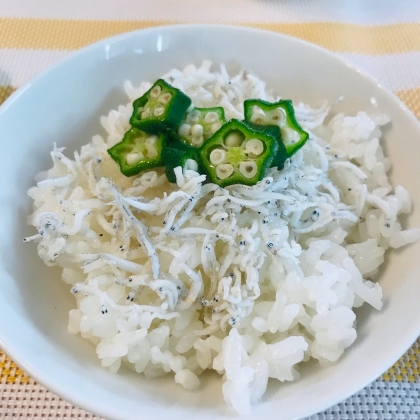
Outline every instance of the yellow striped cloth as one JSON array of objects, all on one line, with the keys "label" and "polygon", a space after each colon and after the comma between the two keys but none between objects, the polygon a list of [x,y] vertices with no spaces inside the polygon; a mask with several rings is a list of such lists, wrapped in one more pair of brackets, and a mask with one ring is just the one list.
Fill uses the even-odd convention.
[{"label": "yellow striped cloth", "polygon": [[[298,23],[294,24],[241,22],[236,24],[243,26],[249,26],[273,31],[297,37],[319,45],[338,53],[344,58],[360,67],[394,91],[396,95],[406,103],[418,118],[420,117],[420,83],[411,71],[420,65],[420,40],[420,22],[402,25],[396,24],[374,27],[368,27],[351,24],[319,23]],[[9,58],[12,69],[17,65],[38,60],[34,50],[51,51],[53,54],[39,54],[39,60],[36,66],[16,74],[16,83],[12,82],[14,74],[0,73],[0,104],[18,87],[25,81],[62,57],[57,51],[69,51],[77,49],[104,38],[128,31],[166,24],[183,23],[167,21],[112,21],[108,22],[34,19],[11,19],[0,17],[0,70],[4,60]],[[391,74],[386,74],[385,68],[393,66]],[[402,41],[396,47],[395,39]],[[374,51],[376,55],[372,56],[369,51]],[[412,76],[413,83],[409,83]]]},{"label": "yellow striped cloth", "polygon": [[[104,38],[125,32],[159,25],[189,23],[214,23],[247,26],[269,30],[293,36],[314,43],[332,51],[367,73],[394,92],[420,119],[420,2],[416,0],[370,0],[337,1],[333,0],[286,0],[282,1],[254,0],[214,0],[207,2],[196,0],[75,0],[68,2],[53,0],[0,0],[0,104],[15,90],[38,73],[65,57],[72,51]],[[413,347],[387,372],[382,377],[382,381],[420,382],[420,354],[419,343],[415,343]],[[5,354],[0,351],[0,387],[5,384],[33,384],[32,380],[13,363]]]},{"label": "yellow striped cloth", "polygon": [[124,32],[159,25],[186,23],[220,23],[255,27],[291,35],[319,45],[336,53],[370,74],[380,82],[395,92],[412,110],[416,115],[420,116],[420,7],[416,0],[336,2],[332,0],[308,1],[294,1],[232,0],[227,3],[220,0],[204,3],[197,0],[126,0],[119,2],[111,0],[84,2],[80,0],[66,3],[47,0],[32,2],[28,0],[0,0],[0,102],[4,100],[11,92],[40,71],[54,63],[72,51],[101,39]]}]

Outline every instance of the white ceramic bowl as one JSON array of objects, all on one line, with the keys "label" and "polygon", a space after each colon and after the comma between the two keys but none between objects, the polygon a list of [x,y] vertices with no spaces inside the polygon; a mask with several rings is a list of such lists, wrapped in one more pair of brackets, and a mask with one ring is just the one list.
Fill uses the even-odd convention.
[{"label": "white ceramic bowl", "polygon": [[[113,419],[208,419],[232,417],[232,411],[225,407],[221,394],[221,380],[215,375],[208,375],[199,391],[191,393],[184,390],[170,378],[150,381],[129,371],[122,371],[115,375],[101,367],[92,346],[81,338],[67,333],[68,311],[74,304],[67,285],[60,281],[59,270],[48,268],[38,259],[34,244],[23,245],[22,238],[34,232],[25,224],[31,205],[25,191],[33,184],[33,175],[51,166],[49,152],[54,141],[71,152],[90,140],[93,134],[102,132],[98,118],[126,100],[122,87],[124,80],[131,79],[135,85],[144,80],[152,81],[170,69],[208,58],[216,63],[225,62],[232,71],[242,66],[252,69],[283,97],[312,104],[323,98],[333,101],[342,95],[346,98],[337,109],[350,112],[379,110],[392,116],[392,124],[385,132],[386,149],[393,165],[392,182],[405,186],[411,194],[415,211],[409,218],[408,226],[420,226],[420,197],[418,184],[420,179],[420,127],[414,116],[390,93],[328,52],[302,41],[264,31],[221,26],[177,26],[155,28],[122,35],[83,49],[39,76],[15,93],[0,109],[0,134],[2,151],[0,155],[1,201],[0,344],[7,353],[35,379],[60,396],[94,413]],[[381,312],[366,307],[358,312],[358,339],[336,366],[323,370],[311,365],[302,369],[302,379],[292,384],[271,384],[261,404],[254,407],[252,418],[284,420],[306,416],[324,409],[354,393],[378,377],[411,345],[420,332],[420,280],[420,243],[390,254],[379,280],[384,291],[386,304]],[[375,97],[379,105],[376,109],[370,101]]]}]

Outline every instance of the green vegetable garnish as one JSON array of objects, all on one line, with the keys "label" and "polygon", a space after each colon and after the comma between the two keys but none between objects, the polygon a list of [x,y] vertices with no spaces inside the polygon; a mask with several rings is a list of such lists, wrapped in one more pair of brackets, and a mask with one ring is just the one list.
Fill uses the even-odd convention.
[{"label": "green vegetable garnish", "polygon": [[132,127],[124,136],[121,142],[109,149],[108,153],[119,165],[122,173],[127,176],[133,176],[145,170],[165,165],[167,178],[171,182],[176,182],[174,168],[190,169],[207,175],[210,181],[222,187],[234,184],[254,185],[265,176],[268,168],[276,166],[279,170],[283,168],[285,160],[296,152],[308,140],[308,134],[300,126],[296,120],[291,100],[284,100],[274,103],[253,99],[244,101],[245,121],[232,120],[226,123],[223,107],[203,108],[194,108],[189,97],[160,78],[143,96],[134,101],[133,106],[134,110],[130,120]]},{"label": "green vegetable garnish", "polygon": [[157,134],[162,132],[176,129],[180,124],[187,110],[191,104],[190,98],[179,90],[166,83],[163,79],[159,79],[143,96],[135,100],[133,104],[133,113],[130,119],[130,124],[138,129],[149,133],[153,133]]},{"label": "green vegetable garnish", "polygon": [[119,164],[121,172],[126,176],[133,176],[147,169],[163,166],[162,157],[162,150],[167,137],[163,134],[157,135],[150,134],[132,127],[130,130],[126,132],[122,140],[111,148],[107,150],[113,160]]},{"label": "green vegetable garnish", "polygon": [[173,134],[173,137],[182,141],[185,143],[198,148],[210,137],[226,123],[224,113],[224,109],[221,107],[215,107],[213,108],[195,108],[185,114],[184,118],[181,124]]},{"label": "green vegetable garnish", "polygon": [[174,171],[175,167],[181,166],[183,170],[188,169],[200,172],[199,157],[198,159],[197,149],[184,143],[177,141],[168,142],[163,149],[162,154],[162,160],[165,166],[166,170],[166,174],[168,181],[172,183],[176,183],[176,177]]},{"label": "green vegetable garnish", "polygon": [[308,133],[304,131],[296,120],[293,105],[290,100],[282,100],[275,103],[270,103],[265,101],[254,99],[244,101],[244,111],[246,120],[255,124],[266,126],[271,125],[276,125],[280,127],[281,135],[281,139],[285,146],[288,156],[291,156],[299,150],[304,145],[308,138]]},{"label": "green vegetable garnish", "polygon": [[223,187],[234,184],[254,185],[264,177],[268,168],[270,167],[277,153],[278,147],[277,141],[271,136],[266,134],[261,130],[255,130],[244,123],[234,119],[227,123],[205,142],[198,152],[203,166],[211,182]]}]

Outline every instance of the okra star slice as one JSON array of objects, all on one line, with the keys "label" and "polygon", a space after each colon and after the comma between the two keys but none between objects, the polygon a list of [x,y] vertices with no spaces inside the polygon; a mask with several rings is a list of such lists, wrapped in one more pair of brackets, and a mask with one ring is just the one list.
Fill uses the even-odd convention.
[{"label": "okra star slice", "polygon": [[187,144],[198,148],[210,137],[226,123],[223,107],[215,107],[213,108],[194,108],[185,114],[183,121],[176,131],[175,137]]},{"label": "okra star slice", "polygon": [[286,148],[287,153],[290,156],[297,152],[306,142],[308,138],[308,133],[304,131],[296,120],[292,101],[288,100],[282,100],[275,103],[271,103],[261,100],[252,99],[244,101],[244,107],[245,119],[252,123],[265,126],[270,125],[279,125],[281,132],[281,138]]},{"label": "okra star slice", "polygon": [[158,134],[163,131],[168,131],[173,130],[179,126],[187,110],[191,106],[191,101],[189,97],[179,90],[170,85],[160,78],[143,96],[135,100],[133,104],[133,113],[130,119],[130,124],[134,127],[146,132]]},{"label": "okra star slice", "polygon": [[176,177],[174,171],[176,167],[180,166],[184,169],[188,169],[196,171],[201,173],[200,166],[198,162],[197,149],[194,148],[184,143],[177,141],[167,142],[162,151],[162,160],[165,166],[166,170],[166,174],[168,181],[172,183],[176,183]]},{"label": "okra star slice", "polygon": [[254,185],[264,177],[273,160],[276,155],[278,147],[277,140],[260,130],[255,130],[240,121],[233,119],[216,132],[212,137],[208,139],[198,151],[203,166],[211,182],[223,187],[234,184]]},{"label": "okra star slice", "polygon": [[119,164],[121,172],[128,177],[136,175],[145,170],[160,166],[163,166],[162,157],[162,149],[167,137],[163,134],[159,135],[152,135],[132,127],[130,130],[126,132],[121,142],[118,143],[108,150],[108,152],[112,159]]}]

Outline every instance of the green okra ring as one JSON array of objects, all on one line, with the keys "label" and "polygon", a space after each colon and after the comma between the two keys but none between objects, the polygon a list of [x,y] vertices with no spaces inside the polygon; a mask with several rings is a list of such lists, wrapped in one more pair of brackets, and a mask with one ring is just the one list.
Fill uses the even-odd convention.
[{"label": "green okra ring", "polygon": [[226,120],[224,114],[224,109],[221,107],[215,107],[211,108],[193,108],[186,113],[178,129],[173,133],[172,137],[194,147],[198,148],[209,138],[225,124]]},{"label": "green okra ring", "polygon": [[198,152],[202,164],[211,182],[215,183],[223,187],[234,184],[254,185],[264,177],[273,160],[276,155],[278,147],[276,139],[268,135],[261,130],[256,130],[252,128],[244,123],[237,120],[232,120],[227,123],[205,142]]},{"label": "green okra ring", "polygon": [[130,130],[126,132],[121,142],[118,143],[108,150],[109,155],[117,162],[120,167],[121,172],[126,176],[134,176],[147,169],[158,167],[163,165],[162,159],[161,155],[166,138],[165,134],[155,135],[150,134],[132,127]]},{"label": "green okra ring", "polygon": [[168,84],[160,78],[143,96],[135,100],[133,104],[133,113],[130,119],[130,124],[140,130],[150,133],[158,134],[164,131],[166,132],[176,129],[180,124],[187,110],[191,104],[191,99],[181,91]]},{"label": "green okra ring", "polygon": [[248,122],[262,126],[279,126],[281,139],[284,144],[289,157],[298,151],[306,142],[308,138],[308,133],[304,131],[297,121],[295,115],[293,105],[290,100],[282,100],[275,103],[271,103],[261,100],[252,99],[244,101],[244,108],[245,118]]}]

